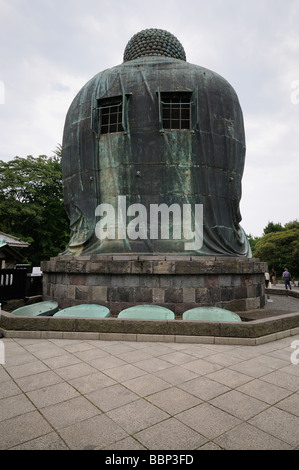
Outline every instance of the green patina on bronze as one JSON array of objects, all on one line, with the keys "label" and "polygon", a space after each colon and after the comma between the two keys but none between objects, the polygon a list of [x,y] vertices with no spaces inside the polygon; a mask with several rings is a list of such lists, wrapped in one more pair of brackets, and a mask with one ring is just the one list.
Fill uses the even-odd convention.
[{"label": "green patina on bronze", "polygon": [[182,45],[175,36],[165,30],[155,29],[147,29],[136,34],[131,38],[126,47],[123,58],[124,62],[133,60],[140,57],[147,56],[165,56],[186,61],[186,55]]},{"label": "green patina on bronze", "polygon": [[[126,196],[127,205],[141,203],[149,210],[151,204],[190,204],[193,209],[196,204],[203,204],[204,217],[203,236],[203,246],[192,254],[224,256],[251,256],[248,240],[240,225],[241,217],[239,207],[241,196],[241,186],[245,157],[245,136],[242,112],[237,95],[229,83],[219,75],[205,68],[186,62],[185,52],[180,42],[170,33],[152,28],[136,34],[129,42],[125,50],[123,63],[99,73],[84,86],[75,98],[67,114],[64,131],[62,161],[65,205],[70,219],[71,240],[64,254],[139,253],[160,253],[187,254],[184,250],[184,240],[132,240],[128,238],[116,240],[99,240],[95,235],[95,228],[99,218],[94,213],[100,203],[110,204],[117,210],[118,196]],[[161,123],[160,95],[165,92],[189,92],[192,97],[192,125],[190,129],[174,130],[163,130]],[[98,102],[113,97],[121,97],[123,105],[123,132],[100,134],[98,122]]]},{"label": "green patina on bronze", "polygon": [[54,314],[55,318],[59,317],[66,318],[64,317],[75,318],[105,318],[110,317],[110,311],[107,307],[95,304],[83,304],[71,307],[61,310]]},{"label": "green patina on bronze", "polygon": [[158,320],[175,320],[175,315],[170,309],[163,307],[155,305],[137,305],[123,310],[118,314],[118,318],[123,319],[137,319]]},{"label": "green patina on bronze", "polygon": [[39,302],[34,304],[26,305],[18,308],[12,311],[12,314],[18,316],[51,316],[55,314],[59,309],[58,303],[55,301],[51,301],[47,301]]},{"label": "green patina on bronze", "polygon": [[182,316],[183,320],[196,321],[216,321],[221,322],[225,321],[232,322],[242,322],[240,316],[233,312],[223,309],[215,307],[197,307],[184,312]]}]

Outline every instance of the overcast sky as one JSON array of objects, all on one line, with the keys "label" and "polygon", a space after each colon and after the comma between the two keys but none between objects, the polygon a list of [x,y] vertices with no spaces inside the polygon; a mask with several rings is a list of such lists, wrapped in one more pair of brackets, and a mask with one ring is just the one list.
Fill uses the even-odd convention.
[{"label": "overcast sky", "polygon": [[242,226],[249,235],[260,236],[269,221],[283,224],[299,218],[298,176],[299,160],[299,0],[73,0],[0,0],[0,160],[8,161],[16,157],[37,156],[43,154],[51,156],[62,139],[65,117],[72,100],[85,83],[97,73],[122,63],[125,46],[135,33],[147,28],[165,29],[175,35],[184,47],[188,62],[208,68],[226,78],[237,92],[244,115],[247,150],[241,201]]}]

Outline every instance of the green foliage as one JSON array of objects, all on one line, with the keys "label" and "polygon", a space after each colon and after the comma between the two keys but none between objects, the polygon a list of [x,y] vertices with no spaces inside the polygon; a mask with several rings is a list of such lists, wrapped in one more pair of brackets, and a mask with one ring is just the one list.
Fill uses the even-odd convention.
[{"label": "green foliage", "polygon": [[255,237],[250,234],[248,235],[247,236],[251,249],[252,253],[254,252],[255,248],[255,247],[257,243],[260,239],[260,237]]},{"label": "green foliage", "polygon": [[266,234],[276,232],[280,232],[284,230],[284,227],[279,223],[277,223],[269,222],[267,226],[264,229],[264,234]]},{"label": "green foliage", "polygon": [[20,237],[31,244],[28,249],[22,249],[21,254],[34,264],[39,264],[41,260],[46,260],[62,251],[65,247],[69,239],[68,219],[64,207],[62,189],[61,162],[60,150],[58,149],[53,157],[42,155],[36,158],[29,156],[25,158],[16,157],[12,160],[7,162],[0,161],[0,231]]},{"label": "green foliage", "polygon": [[288,223],[283,227],[279,224],[269,223],[264,231],[264,235],[255,242],[253,252],[253,256],[267,262],[270,270],[271,270],[273,266],[277,273],[278,280],[284,268],[287,267],[291,273],[293,278],[299,279],[299,221],[293,221]]},{"label": "green foliage", "polygon": [[299,221],[297,220],[290,222],[286,224],[285,224],[284,228],[288,230],[296,228],[299,229]]}]

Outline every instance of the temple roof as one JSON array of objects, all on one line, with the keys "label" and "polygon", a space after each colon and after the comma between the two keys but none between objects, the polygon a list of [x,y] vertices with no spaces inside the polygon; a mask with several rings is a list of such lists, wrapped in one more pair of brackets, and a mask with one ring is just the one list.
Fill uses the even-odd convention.
[{"label": "temple roof", "polygon": [[14,248],[25,248],[29,246],[30,244],[26,242],[21,240],[21,239],[11,235],[9,235],[3,232],[0,232],[0,247],[7,245]]}]

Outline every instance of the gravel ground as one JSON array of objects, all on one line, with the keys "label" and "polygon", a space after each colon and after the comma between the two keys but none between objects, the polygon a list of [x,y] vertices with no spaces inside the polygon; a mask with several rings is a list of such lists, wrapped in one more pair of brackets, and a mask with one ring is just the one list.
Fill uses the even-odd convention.
[{"label": "gravel ground", "polygon": [[[292,313],[299,312],[299,299],[292,297],[284,295],[266,294],[266,299],[265,308],[261,310],[256,310],[245,312],[239,312],[239,315],[245,320],[252,320],[265,318],[287,314]],[[295,288],[294,291],[299,292],[299,288]]]}]

